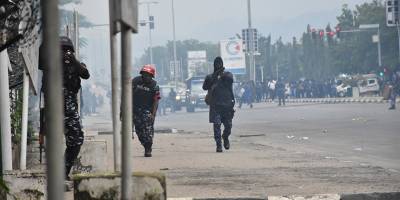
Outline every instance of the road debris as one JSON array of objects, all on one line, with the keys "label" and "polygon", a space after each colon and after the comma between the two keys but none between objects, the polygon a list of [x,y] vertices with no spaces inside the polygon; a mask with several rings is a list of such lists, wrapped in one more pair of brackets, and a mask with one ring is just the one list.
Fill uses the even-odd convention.
[{"label": "road debris", "polygon": [[248,135],[239,135],[239,137],[257,137],[264,136],[267,134],[252,134]]}]

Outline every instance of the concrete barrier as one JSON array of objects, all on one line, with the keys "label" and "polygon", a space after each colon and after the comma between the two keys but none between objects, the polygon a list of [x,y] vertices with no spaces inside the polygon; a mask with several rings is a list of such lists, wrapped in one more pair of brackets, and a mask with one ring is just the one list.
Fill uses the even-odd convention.
[{"label": "concrete barrier", "polygon": [[340,200],[400,200],[400,193],[398,192],[396,193],[380,193],[362,194],[342,194]]},{"label": "concrete barrier", "polygon": [[[121,179],[119,174],[80,174],[73,176],[74,186],[74,199],[81,200],[91,200],[114,199],[121,199]],[[135,172],[133,175],[133,182],[132,186],[133,196],[132,200],[167,200],[166,179],[164,175],[160,173],[152,173]]]},{"label": "concrete barrier", "polygon": [[247,198],[243,197],[239,198],[168,198],[168,200],[400,200],[400,193],[373,193],[369,194],[330,194],[308,195],[304,196],[302,195],[297,195],[275,196],[268,196],[264,198]]},{"label": "concrete barrier", "polygon": [[84,144],[82,145],[80,153],[76,161],[74,167],[73,165],[72,173],[89,173],[104,172],[109,171],[111,170],[109,166],[107,166],[107,153],[108,149],[107,142],[104,140],[91,140],[85,139]]},{"label": "concrete barrier", "polygon": [[266,200],[340,200],[340,195],[338,194],[324,194],[320,195],[304,196],[289,195],[291,196],[268,196],[268,199]]},{"label": "concrete barrier", "polygon": [[23,171],[5,171],[3,178],[10,190],[11,197],[9,194],[7,197],[3,196],[0,196],[0,199],[5,200],[23,199],[23,200],[27,199],[32,200],[43,200],[47,199],[46,188],[47,183],[46,182],[46,176],[45,172],[41,171],[34,171],[27,170]]}]

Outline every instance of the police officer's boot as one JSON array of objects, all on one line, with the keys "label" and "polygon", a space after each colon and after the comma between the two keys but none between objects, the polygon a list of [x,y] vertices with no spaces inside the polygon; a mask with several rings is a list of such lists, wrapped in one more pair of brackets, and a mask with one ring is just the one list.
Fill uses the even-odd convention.
[{"label": "police officer's boot", "polygon": [[231,149],[230,148],[230,142],[228,136],[222,135],[224,148],[227,150]]},{"label": "police officer's boot", "polygon": [[150,144],[145,144],[144,146],[145,150],[144,157],[152,157],[152,145]]},{"label": "police officer's boot", "polygon": [[217,143],[216,152],[218,153],[222,153],[223,152],[222,145],[221,143]]}]

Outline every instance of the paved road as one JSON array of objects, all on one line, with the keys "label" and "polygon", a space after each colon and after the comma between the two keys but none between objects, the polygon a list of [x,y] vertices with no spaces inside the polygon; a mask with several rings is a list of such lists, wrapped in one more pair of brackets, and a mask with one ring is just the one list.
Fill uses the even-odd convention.
[{"label": "paved road", "polygon": [[[368,163],[395,170],[400,171],[400,110],[390,111],[386,109],[388,105],[382,104],[305,104],[289,105],[285,107],[278,107],[274,104],[258,104],[252,109],[246,108],[237,110],[234,122],[234,127],[233,132],[234,136],[244,137],[248,136],[261,134],[266,136],[258,137],[249,137],[248,141],[252,141],[258,144],[271,144],[285,148],[295,149],[305,151],[321,152],[329,157],[333,157],[337,156]],[[212,132],[211,124],[207,124],[208,114],[206,110],[192,114],[180,113],[164,117],[160,117],[157,126],[164,127],[172,127],[189,132]]]},{"label": "paved road", "polygon": [[[142,171],[163,171],[167,176],[168,197],[238,197],[249,196],[258,197],[268,195],[337,193],[379,192],[400,191],[400,130],[400,110],[388,111],[385,104],[293,104],[283,107],[265,103],[255,105],[254,109],[244,108],[236,112],[232,140],[232,149],[221,154],[215,153],[215,144],[212,138],[211,124],[208,123],[208,114],[206,110],[194,113],[181,112],[157,118],[156,127],[161,128],[165,127],[178,129],[179,133],[169,134],[156,134],[155,139],[153,158],[143,158],[143,149],[135,138],[134,143],[134,169]],[[95,127],[111,127],[108,121],[93,120]],[[108,139],[112,136],[100,136]]]}]

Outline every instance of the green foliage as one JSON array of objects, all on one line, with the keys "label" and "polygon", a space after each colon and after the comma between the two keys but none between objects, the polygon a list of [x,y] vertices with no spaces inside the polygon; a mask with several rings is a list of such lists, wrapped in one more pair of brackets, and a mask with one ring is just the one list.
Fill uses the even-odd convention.
[{"label": "green foliage", "polygon": [[[372,36],[377,34],[377,30],[347,33],[346,31],[350,31],[357,30],[361,24],[380,24],[382,57],[382,61],[383,67],[393,68],[399,64],[398,53],[398,38],[396,28],[392,28],[386,27],[385,10],[384,0],[373,0],[372,2],[360,4],[353,10],[348,7],[348,5],[343,5],[341,14],[337,16],[338,24],[343,32],[340,35],[340,39],[335,36],[327,37],[326,32],[335,31],[335,26],[329,24],[325,27],[319,27],[317,30],[316,37],[312,37],[312,30],[309,24],[300,39],[293,38],[291,42],[284,43],[281,37],[275,41],[271,41],[271,37],[260,36],[259,41],[259,50],[260,56],[256,56],[256,65],[264,67],[264,79],[284,77],[290,80],[294,80],[305,77],[310,79],[321,80],[332,78],[342,73],[351,74],[356,74],[375,73],[380,71],[378,63],[378,53],[377,44],[372,42]],[[208,62],[212,62],[213,58],[219,54],[218,44],[204,43],[197,40],[186,40],[184,41],[177,41],[177,58],[182,61],[184,71],[184,75],[187,75],[187,51],[194,50],[206,50]],[[173,45],[171,40],[164,46],[158,46],[153,48],[153,58],[159,72],[163,71],[169,72],[169,62],[173,60]],[[139,66],[145,64],[149,63],[149,51],[148,48],[144,55],[136,62]],[[321,38],[318,32],[320,29],[325,31],[325,36]],[[162,77],[169,77],[169,73],[167,73]]]},{"label": "green foliage", "polygon": [[11,100],[11,126],[12,138],[12,142],[15,144],[19,144],[21,138],[22,120],[21,122],[22,116],[22,89],[20,89],[13,92],[12,91]]},{"label": "green foliage", "polygon": [[[377,44],[372,42],[372,36],[378,32],[376,30],[348,33],[342,33],[340,39],[325,36],[325,38],[321,40],[318,33],[316,38],[312,38],[311,28],[309,25],[306,31],[298,42],[295,38],[291,43],[283,44],[281,38],[272,44],[268,43],[265,38],[261,37],[260,40],[261,58],[257,59],[258,65],[264,66],[265,78],[277,78],[277,67],[279,70],[279,75],[292,80],[304,77],[319,80],[332,77],[342,73],[354,74],[373,73],[379,72]],[[396,28],[386,28],[385,9],[384,1],[378,0],[374,1],[356,6],[355,10],[351,10],[347,5],[343,6],[341,14],[337,17],[338,23],[342,30],[357,30],[360,24],[380,24],[381,37],[382,59],[383,66],[387,66],[392,68],[399,64],[398,57],[397,35]],[[325,29],[325,33],[333,30],[329,23]],[[272,49],[269,53],[264,49]]]},{"label": "green foliage", "polygon": [[[73,13],[74,11],[62,9],[60,9],[60,17],[61,27],[63,27],[68,24],[72,24],[73,20]],[[88,27],[92,26],[92,23],[88,20],[86,16],[79,14],[78,13],[79,22],[79,26],[82,27]]]}]

